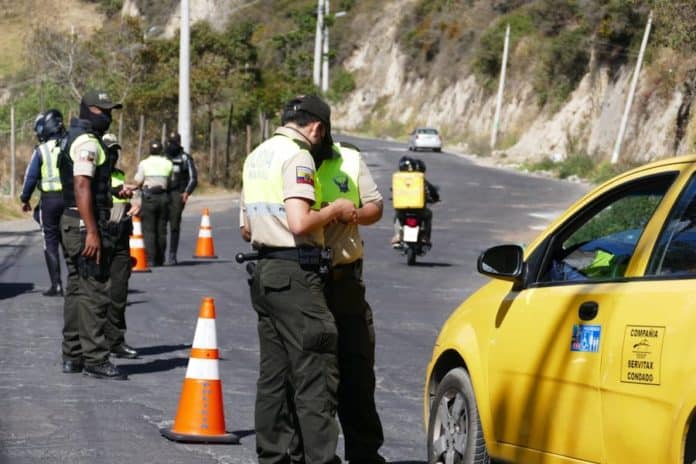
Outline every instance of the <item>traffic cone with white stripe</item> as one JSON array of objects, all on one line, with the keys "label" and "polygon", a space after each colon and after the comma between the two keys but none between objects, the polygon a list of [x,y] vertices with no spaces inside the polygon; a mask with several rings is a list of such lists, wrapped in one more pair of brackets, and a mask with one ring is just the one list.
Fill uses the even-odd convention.
[{"label": "traffic cone with white stripe", "polygon": [[132,216],[133,229],[133,233],[129,238],[130,253],[133,263],[132,272],[151,272],[151,270],[148,266],[147,261],[147,256],[142,233],[141,221],[139,216]]},{"label": "traffic cone with white stripe", "polygon": [[208,208],[205,208],[202,215],[196,247],[196,250],[193,258],[212,259],[216,259],[217,257],[214,250],[214,244],[212,236],[212,231]]},{"label": "traffic cone with white stripe", "polygon": [[190,356],[180,398],[177,414],[171,429],[160,429],[163,436],[173,441],[195,443],[215,443],[238,444],[240,439],[234,434],[225,431],[225,427],[222,386],[219,376],[218,364],[219,354],[217,347],[215,320],[215,306],[213,298],[207,297],[202,301]]}]

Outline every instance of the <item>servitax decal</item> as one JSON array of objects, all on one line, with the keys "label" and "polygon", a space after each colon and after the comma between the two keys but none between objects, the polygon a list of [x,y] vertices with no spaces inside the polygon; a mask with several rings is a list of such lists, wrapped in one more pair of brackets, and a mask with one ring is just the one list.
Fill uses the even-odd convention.
[{"label": "servitax decal", "polygon": [[660,385],[660,377],[662,349],[665,327],[655,326],[626,326],[622,356],[621,382]]}]

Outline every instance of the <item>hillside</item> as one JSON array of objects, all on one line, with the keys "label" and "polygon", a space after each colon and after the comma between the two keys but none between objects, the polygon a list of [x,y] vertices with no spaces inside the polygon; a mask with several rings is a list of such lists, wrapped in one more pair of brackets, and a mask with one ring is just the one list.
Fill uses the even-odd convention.
[{"label": "hillside", "polygon": [[[609,159],[616,137],[649,10],[656,15],[621,155],[627,165],[696,150],[696,122],[692,110],[696,77],[696,7],[689,0],[412,0],[332,0],[332,11],[346,11],[345,15],[331,19],[331,88],[328,96],[334,104],[334,125],[338,130],[404,139],[414,126],[437,126],[444,135],[447,148],[524,164],[581,157],[596,165]],[[137,142],[138,113],[145,115],[146,138],[175,123],[178,8],[178,0],[59,0],[53,21],[36,35],[42,1],[1,2],[0,24],[6,35],[0,49],[0,132],[6,132],[7,103],[15,101],[24,141],[32,142],[27,127],[46,100],[67,109],[75,103],[75,91],[93,81],[107,82],[126,103],[122,130],[129,148]],[[234,140],[232,160],[263,137],[277,116],[277,108],[286,96],[312,90],[311,76],[316,0],[190,0],[193,22],[194,151],[207,158],[211,181],[216,182],[222,144]],[[80,43],[90,62],[101,62],[118,72],[101,77],[78,65],[68,87],[65,81],[47,79],[54,71],[35,56],[59,58],[73,40],[65,33],[73,29],[81,40],[92,34],[118,39]],[[505,26],[511,26],[510,52],[497,146],[492,151],[489,145]],[[234,164],[225,153],[225,183],[234,182]],[[123,160],[131,163],[135,156],[131,147]]]}]

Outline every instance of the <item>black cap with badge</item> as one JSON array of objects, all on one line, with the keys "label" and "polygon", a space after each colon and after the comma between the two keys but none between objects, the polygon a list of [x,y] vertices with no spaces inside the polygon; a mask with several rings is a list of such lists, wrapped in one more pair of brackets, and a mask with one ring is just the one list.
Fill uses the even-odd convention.
[{"label": "black cap with badge", "polygon": [[328,156],[334,143],[331,134],[331,124],[330,120],[331,112],[329,105],[318,96],[309,94],[311,95],[303,95],[296,97],[289,101],[285,108],[282,123],[286,123],[285,119],[289,113],[301,111],[312,115],[319,119],[324,125],[326,129],[324,137],[318,147],[315,147],[316,152],[324,156]]},{"label": "black cap with badge", "polygon": [[107,92],[102,90],[90,90],[84,94],[82,98],[82,103],[86,106],[94,106],[99,108],[103,110],[120,109],[124,106],[120,103],[114,103],[110,98]]}]

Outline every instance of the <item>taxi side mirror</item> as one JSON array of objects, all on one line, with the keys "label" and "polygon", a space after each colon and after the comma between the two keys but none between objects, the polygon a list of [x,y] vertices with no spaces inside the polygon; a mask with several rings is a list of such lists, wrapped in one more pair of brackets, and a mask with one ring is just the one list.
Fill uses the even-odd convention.
[{"label": "taxi side mirror", "polygon": [[524,277],[525,265],[523,257],[524,253],[522,248],[518,245],[499,245],[488,249],[481,253],[477,262],[477,270],[482,274],[495,278],[516,282],[521,282]]}]

